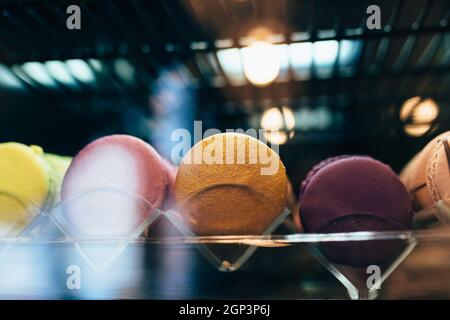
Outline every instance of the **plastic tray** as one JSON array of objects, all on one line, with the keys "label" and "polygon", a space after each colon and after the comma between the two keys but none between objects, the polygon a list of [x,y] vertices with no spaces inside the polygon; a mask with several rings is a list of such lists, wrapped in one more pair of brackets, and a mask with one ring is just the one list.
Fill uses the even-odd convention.
[{"label": "plastic tray", "polygon": [[[388,279],[405,259],[416,251],[446,248],[450,245],[450,230],[444,227],[403,232],[365,232],[326,234],[270,234],[274,231],[288,233],[292,232],[281,223],[290,215],[287,208],[262,236],[196,236],[185,224],[178,213],[172,210],[163,211],[153,208],[147,201],[121,191],[111,190],[93,190],[57,205],[48,210],[39,211],[32,205],[29,224],[18,233],[0,239],[0,297],[7,298],[200,298],[336,298],[371,299],[381,295]],[[115,229],[109,225],[106,233],[83,229],[66,214],[72,210],[87,210],[94,220],[112,213],[120,222],[120,215],[125,209],[128,201],[143,208],[146,215],[129,223],[125,221],[126,227]],[[441,227],[447,225],[450,209],[443,201],[415,216],[422,222],[435,219]],[[406,297],[426,297],[430,291],[440,297],[450,297],[450,287],[438,290],[424,285],[413,292],[407,292]],[[450,264],[446,264],[445,249],[434,256],[440,277],[449,278]],[[144,230],[164,230],[164,235],[142,237]],[[414,270],[419,274],[433,280],[437,273]],[[389,298],[390,289],[385,292]]]}]

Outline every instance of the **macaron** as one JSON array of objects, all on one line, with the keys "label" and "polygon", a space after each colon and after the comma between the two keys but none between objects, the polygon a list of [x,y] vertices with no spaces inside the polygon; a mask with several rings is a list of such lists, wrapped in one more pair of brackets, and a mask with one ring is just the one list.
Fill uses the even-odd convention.
[{"label": "macaron", "polygon": [[[168,182],[166,199],[164,203],[163,210],[167,210],[175,208],[176,204],[175,193],[175,183],[178,167],[173,164],[168,160],[162,157],[162,162],[166,169]],[[154,222],[143,234],[147,237],[154,237],[175,236],[179,236],[180,232],[172,223],[163,216],[162,216]]]},{"label": "macaron", "polygon": [[31,220],[38,212],[38,208],[42,209],[48,204],[48,200],[52,190],[51,173],[51,169],[44,159],[42,148],[35,146],[27,146],[19,143],[9,142],[0,144],[0,235],[7,236],[18,234]]},{"label": "macaron", "polygon": [[[411,228],[413,212],[408,193],[403,185],[391,168],[381,162],[366,156],[339,156],[324,160],[313,168],[302,183],[300,197],[300,209],[303,226],[306,232],[315,233],[333,233],[367,231],[383,231],[406,230]],[[399,247],[388,241],[378,241],[377,243],[368,241],[347,243],[330,243],[323,247],[327,257],[334,262],[356,266],[385,263],[398,253]]]},{"label": "macaron", "polygon": [[63,180],[65,175],[72,160],[72,157],[62,156],[58,155],[49,153],[44,153],[43,156],[45,160],[51,168],[52,175],[52,179],[54,186],[54,201],[59,201],[60,195],[60,191]]},{"label": "macaron", "polygon": [[164,209],[169,209],[174,206],[175,206],[176,202],[175,195],[175,184],[178,167],[173,164],[168,160],[162,157],[162,161],[167,173],[167,181],[168,183],[167,188],[167,192],[163,210]]},{"label": "macaron", "polygon": [[424,149],[414,156],[411,161],[407,164],[400,174],[400,178],[405,185],[412,198],[415,210],[417,211],[430,206],[437,201],[450,198],[450,130],[439,135],[433,139],[426,145]]},{"label": "macaron", "polygon": [[124,135],[111,135],[96,140],[85,147],[74,157],[65,176],[62,187],[62,199],[65,203],[64,211],[72,228],[82,236],[129,236],[142,223],[149,217],[156,208],[163,208],[168,191],[168,176],[166,167],[157,152],[148,144],[142,140],[132,136]]},{"label": "macaron", "polygon": [[175,185],[175,194],[178,208],[188,227],[196,234],[201,236],[216,235],[257,235],[265,233],[277,218],[282,214],[287,202],[287,189],[288,183],[284,166],[276,152],[260,141],[247,135],[236,133],[221,133],[206,138],[196,144],[184,157],[178,169]]}]

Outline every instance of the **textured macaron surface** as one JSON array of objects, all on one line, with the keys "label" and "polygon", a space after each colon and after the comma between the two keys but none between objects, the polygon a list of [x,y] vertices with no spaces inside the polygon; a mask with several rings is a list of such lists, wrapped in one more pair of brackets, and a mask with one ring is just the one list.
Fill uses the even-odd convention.
[{"label": "textured macaron surface", "polygon": [[426,171],[426,182],[433,201],[446,200],[450,200],[450,131],[440,135],[435,141],[435,146],[433,152],[428,161]]},{"label": "textured macaron surface", "polygon": [[[386,165],[369,157],[361,156],[345,156],[327,160],[308,177],[307,183],[303,183],[302,192],[300,198],[302,219],[306,232],[320,232],[325,230],[328,232],[371,231],[371,223],[360,224],[357,217],[363,215],[373,218],[374,224],[378,224],[382,221],[386,230],[410,229],[412,216],[412,209],[407,191],[394,172]],[[359,227],[346,230],[347,223],[343,223],[342,218],[355,219],[351,225]],[[329,226],[338,219],[342,221],[334,229]]]},{"label": "textured macaron surface", "polygon": [[[411,228],[412,214],[412,208],[407,190],[392,170],[385,164],[366,156],[341,156],[327,159],[313,168],[302,185],[300,199],[300,207],[303,224],[306,232],[327,233],[374,231],[407,230]],[[382,265],[392,262],[401,252],[404,248],[404,241],[346,241],[323,243],[318,246],[324,255],[333,262],[359,267],[373,264]]]},{"label": "textured macaron surface", "polygon": [[169,209],[174,206],[176,202],[175,197],[175,182],[178,169],[178,167],[172,164],[169,160],[162,158],[162,161],[164,166],[166,170],[168,183],[165,202],[164,203],[163,209]]},{"label": "textured macaron surface", "polygon": [[3,230],[9,229],[12,223],[16,225],[15,229],[19,229],[25,225],[30,219],[30,213],[35,213],[35,208],[30,207],[30,203],[37,207],[42,208],[45,203],[50,190],[49,168],[41,156],[42,150],[36,147],[30,147],[17,143],[0,143],[0,222]]},{"label": "textured macaron surface", "polygon": [[[175,185],[177,205],[190,228],[199,235],[262,234],[282,212],[286,204],[287,196],[287,179],[284,167],[277,153],[260,141],[244,134],[229,133],[210,136],[199,142],[187,153],[179,167]],[[200,161],[195,162],[195,155],[202,155]],[[273,171],[263,171],[272,166]]]},{"label": "textured macaron surface", "polygon": [[160,157],[152,147],[140,139],[125,135],[114,135],[98,139],[85,147],[73,160],[65,176],[62,188],[62,199],[67,202],[66,211],[70,218],[77,228],[88,234],[97,235],[101,234],[116,235],[125,235],[148,216],[151,206],[158,208],[162,206],[166,196],[167,188],[167,174]]},{"label": "textured macaron surface", "polygon": [[430,206],[436,201],[441,199],[448,198],[450,185],[449,160],[450,155],[448,155],[449,151],[446,147],[450,140],[450,132],[448,131],[435,137],[419,152],[407,163],[400,174],[400,178],[406,187],[413,200],[414,208],[417,211]]}]

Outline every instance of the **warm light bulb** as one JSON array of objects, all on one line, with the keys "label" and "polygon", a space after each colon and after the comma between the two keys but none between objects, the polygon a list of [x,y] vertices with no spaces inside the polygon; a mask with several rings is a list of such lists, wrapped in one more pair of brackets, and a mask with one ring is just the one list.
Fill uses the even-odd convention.
[{"label": "warm light bulb", "polygon": [[437,104],[431,99],[426,99],[424,100],[420,97],[416,96],[405,101],[401,109],[400,114],[400,120],[406,123],[404,127],[405,132],[410,136],[415,137],[419,137],[424,135],[430,130],[432,126],[432,122],[436,119],[439,114],[439,108]]},{"label": "warm light bulb", "polygon": [[419,97],[414,97],[405,101],[401,109],[400,114],[400,118],[402,121],[406,121],[410,120],[410,122],[418,124],[419,123],[429,123],[435,120],[439,113],[439,108],[435,102],[431,99],[427,99],[423,100]]},{"label": "warm light bulb", "polygon": [[431,124],[408,124],[410,125],[405,125],[404,129],[406,133],[410,136],[415,137],[420,137],[427,133],[430,129],[431,128]]},{"label": "warm light bulb", "polygon": [[291,109],[286,107],[282,107],[281,110],[278,108],[272,108],[264,112],[264,113],[261,119],[261,127],[265,130],[264,135],[267,140],[272,143],[280,145],[286,143],[288,139],[294,137],[295,118],[293,113]]},{"label": "warm light bulb", "polygon": [[278,76],[280,69],[280,58],[278,50],[273,44],[263,41],[257,41],[249,46],[242,49],[242,54],[244,73],[247,79],[253,84],[257,86],[265,86],[269,84]]},{"label": "warm light bulb", "polygon": [[270,143],[278,145],[281,145],[286,143],[288,139],[288,134],[287,136],[286,132],[278,131],[269,131],[264,133],[264,136]]}]

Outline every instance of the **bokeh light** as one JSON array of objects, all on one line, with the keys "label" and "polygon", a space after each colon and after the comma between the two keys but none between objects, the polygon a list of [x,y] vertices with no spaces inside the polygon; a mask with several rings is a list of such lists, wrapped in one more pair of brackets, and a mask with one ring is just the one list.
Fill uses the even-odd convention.
[{"label": "bokeh light", "polygon": [[410,136],[414,137],[418,137],[422,136],[428,132],[431,128],[434,120],[438,117],[439,113],[439,108],[435,101],[430,98],[424,99],[418,96],[415,96],[405,101],[401,109],[400,114],[400,120],[405,123],[404,128],[405,132]]},{"label": "bokeh light", "polygon": [[242,49],[242,54],[244,73],[247,79],[253,84],[257,86],[265,86],[271,83],[278,75],[280,71],[280,58],[278,50],[273,44],[263,41],[257,41],[247,47]]},{"label": "bokeh light", "polygon": [[271,143],[280,145],[286,143],[288,139],[294,137],[295,119],[294,114],[291,109],[287,107],[277,108],[274,107],[264,112],[261,119],[261,127],[265,130],[264,135],[267,140]]}]

